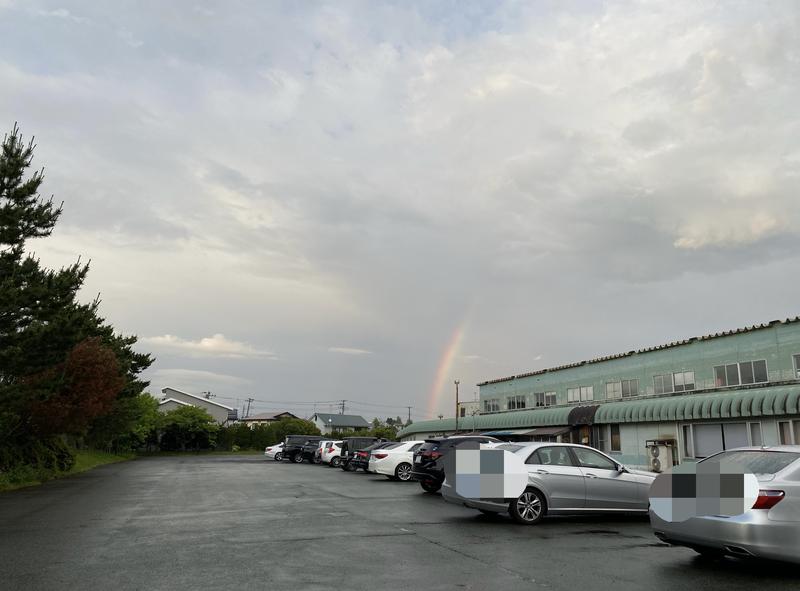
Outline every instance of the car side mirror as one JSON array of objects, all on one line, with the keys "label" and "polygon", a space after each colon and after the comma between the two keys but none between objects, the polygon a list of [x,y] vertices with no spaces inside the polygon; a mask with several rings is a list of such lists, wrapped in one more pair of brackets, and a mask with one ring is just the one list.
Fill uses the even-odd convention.
[{"label": "car side mirror", "polygon": [[617,465],[617,470],[620,474],[625,473],[629,473],[629,471],[624,465],[620,464]]}]

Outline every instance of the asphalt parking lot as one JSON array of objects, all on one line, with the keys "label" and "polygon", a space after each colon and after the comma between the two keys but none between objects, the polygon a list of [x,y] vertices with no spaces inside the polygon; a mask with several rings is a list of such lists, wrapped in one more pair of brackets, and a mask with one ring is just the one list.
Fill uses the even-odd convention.
[{"label": "asphalt parking lot", "polygon": [[374,591],[384,589],[636,589],[797,589],[800,577],[797,567],[737,561],[706,562],[687,549],[666,547],[651,535],[647,519],[564,518],[547,520],[535,528],[515,525],[507,517],[493,518],[443,502],[440,497],[423,493],[417,484],[392,482],[381,477],[318,466],[277,463],[253,456],[152,457],[103,467],[79,476],[0,495],[0,589],[172,589],[266,589]]}]

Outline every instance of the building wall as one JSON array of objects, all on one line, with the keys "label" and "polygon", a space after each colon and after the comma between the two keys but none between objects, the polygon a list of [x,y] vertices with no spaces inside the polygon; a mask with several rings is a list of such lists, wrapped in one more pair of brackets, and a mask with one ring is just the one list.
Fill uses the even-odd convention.
[{"label": "building wall", "polygon": [[534,408],[534,392],[556,391],[557,405],[574,404],[567,401],[567,389],[582,386],[593,386],[593,401],[606,401],[606,383],[632,379],[639,379],[639,398],[655,394],[653,376],[685,371],[695,371],[695,391],[715,387],[714,366],[747,361],[766,359],[770,383],[797,378],[792,356],[800,353],[800,322],[792,321],[772,325],[766,328],[704,340],[693,340],[686,344],[639,353],[624,357],[597,362],[478,386],[482,410],[486,400],[499,399],[500,411],[508,411],[508,399],[512,396],[524,395],[527,408]]},{"label": "building wall", "polygon": [[228,410],[225,408],[212,403],[204,399],[188,396],[181,392],[170,388],[165,388],[165,397],[172,398],[185,402],[190,405],[202,408],[208,412],[219,424],[225,424],[228,420]]}]

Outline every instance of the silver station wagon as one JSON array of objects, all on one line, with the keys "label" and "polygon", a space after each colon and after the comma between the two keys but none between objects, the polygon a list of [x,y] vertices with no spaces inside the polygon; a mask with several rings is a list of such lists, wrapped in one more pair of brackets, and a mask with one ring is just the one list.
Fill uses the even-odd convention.
[{"label": "silver station wagon", "polygon": [[457,494],[454,487],[445,481],[442,490],[443,498],[449,502],[477,509],[485,513],[497,513],[508,512],[514,520],[521,524],[532,525],[540,522],[546,515],[592,513],[647,513],[649,502],[649,489],[657,474],[629,469],[608,456],[593,448],[581,445],[544,442],[507,444],[495,447],[521,456],[528,470],[528,487],[517,499],[475,499],[465,498]]}]

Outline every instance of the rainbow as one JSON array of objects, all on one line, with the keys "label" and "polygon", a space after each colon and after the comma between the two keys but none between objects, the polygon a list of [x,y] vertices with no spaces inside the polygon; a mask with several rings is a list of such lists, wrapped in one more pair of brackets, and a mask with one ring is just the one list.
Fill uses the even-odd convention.
[{"label": "rainbow", "polygon": [[[447,344],[440,359],[431,388],[429,397],[428,416],[431,417],[438,415],[442,398],[445,382],[448,378],[458,351],[461,345],[464,335],[467,322],[465,321],[454,331]],[[444,412],[445,416],[455,416],[454,410],[455,406],[455,399],[453,393],[451,412]]]}]

